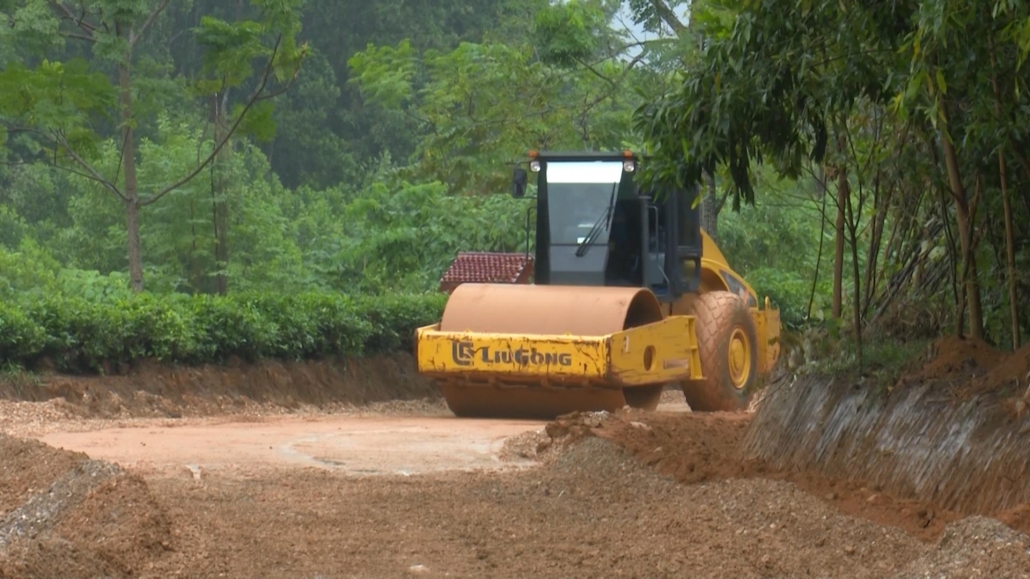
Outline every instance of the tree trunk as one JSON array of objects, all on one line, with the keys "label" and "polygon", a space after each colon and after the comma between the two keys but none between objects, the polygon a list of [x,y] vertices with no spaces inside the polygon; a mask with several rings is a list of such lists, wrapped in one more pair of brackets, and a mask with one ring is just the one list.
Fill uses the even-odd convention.
[{"label": "tree trunk", "polygon": [[[228,280],[227,271],[229,259],[228,237],[229,211],[227,198],[229,183],[227,176],[228,164],[231,152],[231,145],[227,143],[218,153],[212,163],[212,199],[215,269],[215,290],[218,294],[225,295],[228,289]],[[228,90],[220,99],[218,94],[213,96],[213,111],[214,141],[216,145],[224,138],[228,130],[225,115],[225,109],[228,103]]]},{"label": "tree trunk", "polygon": [[191,254],[190,263],[190,274],[193,291],[197,293],[203,293],[203,289],[205,284],[201,261],[198,256],[198,240],[196,224],[196,210],[194,201],[191,198],[190,205]]},{"label": "tree trunk", "polygon": [[839,167],[837,175],[838,192],[837,197],[837,218],[835,226],[835,247],[833,281],[832,300],[832,314],[834,318],[840,319],[842,315],[842,287],[844,248],[845,207],[850,191],[846,167]]},{"label": "tree trunk", "polygon": [[714,176],[706,174],[708,187],[707,195],[703,195],[700,209],[701,228],[718,244],[718,216],[721,208],[717,195]]},{"label": "tree trunk", "polygon": [[125,180],[124,201],[126,216],[129,276],[131,290],[138,293],[144,290],[142,254],[139,213],[140,207],[135,162],[135,149],[132,113],[131,74],[131,54],[127,54],[118,67],[120,118],[122,126],[123,168]]},{"label": "tree trunk", "polygon": [[878,266],[880,257],[888,209],[893,195],[893,188],[889,188],[886,193],[880,191],[880,175],[875,176],[874,193],[874,204],[875,212],[873,217],[872,228],[868,250],[865,278],[865,290],[862,308],[863,318],[867,313],[873,302],[875,294],[879,286],[881,270]]},{"label": "tree trunk", "polygon": [[139,294],[144,290],[142,260],[142,254],[139,217],[140,213],[140,206],[137,199],[128,198],[125,202],[128,254],[130,283],[131,290]]},{"label": "tree trunk", "polygon": [[999,172],[1003,205],[1003,216],[1005,228],[1006,263],[1006,272],[1010,313],[1012,346],[1013,352],[1021,347],[1021,340],[1019,318],[1019,305],[1016,280],[1013,221],[1007,182],[1005,157],[1003,153],[1003,149],[999,149],[998,154]]},{"label": "tree trunk", "polygon": [[[1003,205],[1003,217],[1005,229],[1006,264],[1006,273],[1010,311],[1012,350],[1018,350],[1021,345],[1019,318],[1019,309],[1015,269],[1014,246],[1014,237],[1011,204],[1008,188],[1006,162],[1004,154],[1004,145],[997,152],[999,171],[999,175]],[[988,37],[989,42],[992,73],[992,87],[995,99],[995,112],[998,122],[1002,122],[1002,110],[1000,92],[997,80],[993,35]]]},{"label": "tree trunk", "polygon": [[973,246],[973,225],[970,215],[968,198],[961,180],[956,152],[948,134],[942,129],[940,135],[949,182],[956,207],[956,215],[963,266],[963,275],[962,279],[966,292],[965,301],[969,312],[970,334],[974,339],[983,339],[983,321],[975,254]]},{"label": "tree trunk", "polygon": [[[1008,152],[1014,155],[1019,162],[1020,165],[1027,180],[1030,181],[1030,160],[1020,151],[1018,143],[1013,138],[1009,137],[1008,142],[1009,145]],[[1030,212],[1030,193],[1024,189],[1022,199],[1028,212]]]},{"label": "tree trunk", "polygon": [[823,169],[820,167],[820,176],[817,180],[817,194],[822,202],[820,214],[820,224],[819,241],[817,253],[817,259],[813,276],[808,304],[806,311],[806,319],[811,319],[814,298],[820,273],[823,251],[826,224],[827,220],[826,215],[826,192]]},{"label": "tree trunk", "polygon": [[[847,209],[847,221],[851,254],[853,283],[853,330],[857,351],[857,355],[860,368],[864,366],[864,358],[862,332],[862,311],[861,282],[857,240],[858,223],[855,214],[852,198],[850,194],[846,197]],[[860,197],[859,201],[860,205],[864,199],[863,189],[860,182],[859,193]]]},{"label": "tree trunk", "polygon": [[[939,188],[939,200],[941,221],[947,243],[949,266],[952,290],[952,296],[957,310],[962,302],[957,273],[958,269],[959,257],[956,248],[955,237],[949,224],[950,218],[947,205],[947,195],[943,188]],[[960,325],[957,332],[961,334],[962,329]]]}]

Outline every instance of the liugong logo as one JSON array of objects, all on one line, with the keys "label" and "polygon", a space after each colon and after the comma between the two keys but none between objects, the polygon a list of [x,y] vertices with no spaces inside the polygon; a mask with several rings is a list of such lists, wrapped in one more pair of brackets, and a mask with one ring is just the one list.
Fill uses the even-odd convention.
[{"label": "liugong logo", "polygon": [[[488,346],[478,349],[481,361],[486,364],[508,364],[515,363],[521,366],[557,365],[567,367],[572,365],[571,353],[543,353],[534,348],[527,349],[521,348],[514,350],[491,350]],[[471,342],[465,341],[452,341],[452,359],[456,365],[467,366],[472,365],[477,350]]]}]

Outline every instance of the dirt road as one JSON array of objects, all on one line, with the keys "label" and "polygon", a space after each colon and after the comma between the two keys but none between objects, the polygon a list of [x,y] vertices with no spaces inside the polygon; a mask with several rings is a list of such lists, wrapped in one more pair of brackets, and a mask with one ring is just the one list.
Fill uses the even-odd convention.
[{"label": "dirt road", "polygon": [[[929,506],[894,500],[856,482],[826,480],[799,473],[768,472],[733,457],[749,418],[743,415],[691,415],[675,404],[655,413],[635,412],[581,416],[557,422],[459,420],[443,414],[180,419],[135,419],[116,426],[88,421],[50,422],[34,436],[50,446],[0,435],[0,576],[18,579],[33,577],[634,577],[1030,577],[1030,539],[992,519],[962,519]],[[114,461],[127,471],[88,460]]]},{"label": "dirt road", "polygon": [[459,420],[445,416],[403,417],[377,416],[263,417],[242,423],[224,419],[194,420],[185,425],[170,421],[143,421],[133,426],[82,432],[57,432],[40,436],[40,440],[55,447],[87,453],[91,458],[110,461],[152,476],[178,476],[199,472],[229,476],[312,467],[350,475],[407,475],[456,470],[491,470],[513,465],[501,462],[499,455],[506,438],[531,430],[544,428],[545,422],[502,420]]}]

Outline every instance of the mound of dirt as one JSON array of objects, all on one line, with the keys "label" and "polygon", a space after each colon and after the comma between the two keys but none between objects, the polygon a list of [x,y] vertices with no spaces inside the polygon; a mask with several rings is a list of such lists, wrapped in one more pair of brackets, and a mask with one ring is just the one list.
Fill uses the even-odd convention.
[{"label": "mound of dirt", "polygon": [[924,540],[935,540],[947,524],[960,518],[960,514],[929,502],[893,496],[877,485],[858,479],[838,479],[815,470],[779,468],[763,460],[744,458],[742,444],[749,427],[750,415],[741,413],[651,413],[638,410],[624,409],[615,413],[576,413],[564,416],[551,423],[541,432],[522,435],[525,440],[533,441],[537,453],[525,452],[549,465],[589,438],[600,438],[611,442],[660,475],[688,485],[731,479],[761,479],[788,482],[826,503],[839,512],[905,531]]},{"label": "mound of dirt", "polygon": [[[608,497],[612,507],[589,514],[603,527],[654,537],[655,544],[650,557],[661,557],[655,568],[676,566],[690,569],[690,576],[709,577],[831,576],[836,577],[883,577],[924,552],[923,544],[900,529],[878,526],[870,522],[842,514],[787,482],[723,477],[708,467],[722,461],[706,451],[699,451],[691,457],[702,467],[689,474],[692,484],[677,484],[676,477],[661,474],[639,460],[649,432],[666,442],[673,439],[661,423],[656,429],[637,420],[623,422],[617,414],[586,436],[550,457],[541,478],[552,499],[576,500],[587,496]],[[692,545],[685,553],[660,549],[658,536],[676,536],[678,541]],[[619,508],[629,496],[649,498],[648,512]],[[733,431],[737,426],[704,420],[720,432]],[[710,478],[704,483],[692,475],[700,470],[709,470]],[[670,446],[669,456],[691,445],[690,441],[681,446]],[[666,521],[657,528],[642,523],[657,520]],[[678,417],[686,424],[699,416]],[[625,556],[644,557],[643,552]]]},{"label": "mound of dirt", "polygon": [[20,439],[0,434],[0,518],[26,502],[30,497],[46,488],[65,473],[89,458],[85,454],[59,450],[38,441]]},{"label": "mound of dirt", "polygon": [[1021,530],[1025,533],[1030,534],[1030,505],[1024,504],[1002,512],[996,515],[996,518],[1007,525],[1012,528]]},{"label": "mound of dirt", "polygon": [[1026,402],[1030,403],[1030,343],[1015,352],[1007,355],[993,365],[988,373],[978,384],[980,390],[989,390],[1002,389],[1006,387],[1013,387],[1016,394]]},{"label": "mound of dirt", "polygon": [[142,479],[126,472],[114,464],[91,460],[83,455],[52,448],[37,442],[16,439],[0,434],[0,449],[5,459],[0,474],[0,487],[13,492],[0,494],[4,501],[0,514],[0,576],[9,579],[36,577],[132,577],[171,546],[170,523],[162,507],[157,503]]},{"label": "mound of dirt", "polygon": [[561,450],[544,453],[547,492],[598,493],[597,480],[609,487],[608,493],[626,486],[667,506],[681,502],[680,494],[687,493],[694,517],[705,523],[687,531],[699,537],[696,543],[709,549],[720,543],[718,536],[725,526],[736,528],[735,547],[745,565],[719,571],[730,576],[790,576],[893,577],[897,579],[923,577],[1030,577],[1030,537],[1014,529],[1030,530],[1025,506],[999,515],[998,519],[968,518],[926,502],[900,499],[861,481],[841,481],[813,471],[777,469],[762,461],[743,459],[740,446],[749,422],[746,414],[675,414],[649,413],[627,409],[616,413],[579,414],[562,417],[539,434],[555,436],[542,446]]},{"label": "mound of dirt", "polygon": [[684,483],[691,484],[713,479],[740,477],[762,472],[764,466],[759,463],[748,463],[740,459],[739,447],[750,416],[744,414],[695,414],[687,416],[655,416],[639,411],[630,411],[621,415],[619,420],[613,420],[593,432],[597,435],[612,441],[629,450],[647,465]]},{"label": "mound of dirt", "polygon": [[586,479],[599,482],[603,485],[613,485],[615,481],[619,481],[618,486],[636,488],[643,492],[670,492],[674,487],[674,481],[670,478],[658,475],[644,465],[628,450],[610,441],[595,437],[587,437],[554,454],[546,468],[550,473],[561,478]]},{"label": "mound of dirt", "polygon": [[971,338],[960,338],[956,336],[945,336],[932,344],[922,366],[907,373],[900,381],[905,384],[944,381],[963,381],[984,375],[1005,357],[1005,353],[995,349],[985,342]]},{"label": "mound of dirt", "polygon": [[[702,505],[699,509],[700,521],[704,528],[687,532],[703,537],[721,529],[732,531],[733,541],[726,543],[702,540],[698,543],[730,559],[737,559],[753,568],[751,576],[766,577],[797,577],[882,578],[897,570],[923,552],[923,543],[901,530],[844,514],[795,486],[784,481],[731,479],[688,486],[685,491],[691,504]],[[716,577],[736,577],[738,573],[711,573]]]},{"label": "mound of dirt", "polygon": [[911,563],[896,579],[913,579],[917,578],[934,579],[945,577],[993,577],[1012,579],[1030,579],[1030,536],[1015,531],[996,520],[980,517],[971,517],[948,525],[937,542],[936,548]]},{"label": "mound of dirt", "polygon": [[946,336],[934,342],[921,366],[905,374],[899,381],[898,386],[906,386],[930,384],[949,386],[952,392],[965,396],[1007,390],[1006,394],[1023,399],[1025,403],[1030,403],[1030,343],[1014,353],[997,350],[985,342],[971,338],[959,338],[955,336]]},{"label": "mound of dirt", "polygon": [[45,402],[57,399],[63,402],[39,410],[69,418],[197,417],[214,415],[279,413],[307,408],[337,410],[395,401],[440,401],[440,395],[433,383],[418,374],[412,355],[402,353],[388,356],[300,362],[263,362],[251,365],[236,362],[225,366],[177,367],[143,363],[123,375],[91,376],[48,375],[30,378],[20,377],[0,380],[0,399],[11,401]]},{"label": "mound of dirt", "polygon": [[576,412],[562,416],[548,423],[543,430],[526,432],[506,439],[500,453],[501,460],[513,461],[533,459],[546,461],[550,458],[558,455],[570,445],[592,435],[593,429],[601,427],[611,415],[606,411],[598,412]]}]

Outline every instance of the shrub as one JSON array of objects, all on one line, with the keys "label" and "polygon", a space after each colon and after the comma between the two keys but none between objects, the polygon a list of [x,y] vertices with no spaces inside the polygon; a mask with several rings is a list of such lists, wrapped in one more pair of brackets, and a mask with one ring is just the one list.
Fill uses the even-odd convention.
[{"label": "shrub", "polygon": [[60,296],[26,296],[15,302],[0,302],[0,366],[35,367],[46,357],[61,371],[76,373],[100,371],[107,364],[129,363],[143,359],[189,364],[218,363],[236,357],[251,361],[262,359],[298,360],[383,353],[411,349],[415,327],[432,323],[440,317],[447,296],[434,294],[361,297],[324,293],[289,294],[248,293],[223,296],[152,295],[148,294],[104,299],[91,299]]},{"label": "shrub", "polygon": [[[747,278],[749,282],[760,296],[768,296],[774,307],[779,309],[783,325],[788,328],[797,329],[805,325],[811,286],[811,281],[804,279],[794,272],[778,270],[767,268],[756,268],[748,273]],[[816,307],[820,305],[817,300]]]}]

